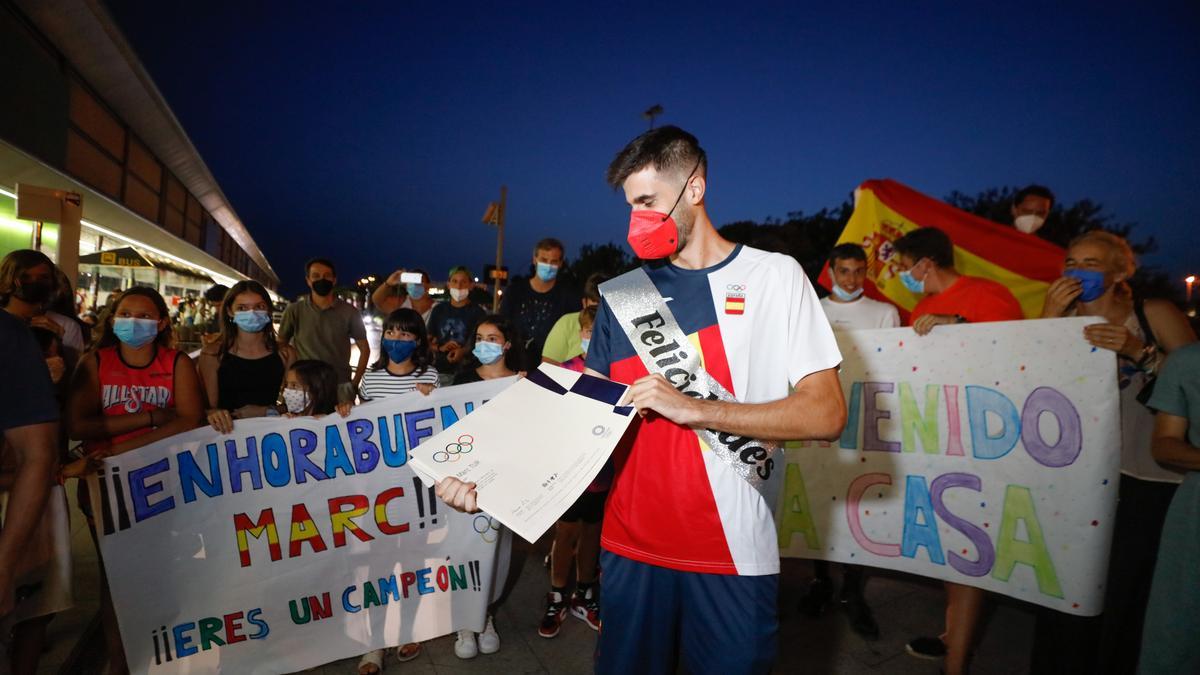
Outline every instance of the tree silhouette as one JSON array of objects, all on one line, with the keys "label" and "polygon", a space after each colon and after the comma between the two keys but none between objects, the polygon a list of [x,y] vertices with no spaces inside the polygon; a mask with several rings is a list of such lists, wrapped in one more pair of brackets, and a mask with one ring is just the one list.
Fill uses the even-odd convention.
[{"label": "tree silhouette", "polygon": [[570,276],[581,284],[585,282],[592,273],[600,272],[611,277],[625,272],[636,267],[637,263],[624,245],[610,242],[605,244],[586,244],[582,246],[576,259],[567,265]]}]

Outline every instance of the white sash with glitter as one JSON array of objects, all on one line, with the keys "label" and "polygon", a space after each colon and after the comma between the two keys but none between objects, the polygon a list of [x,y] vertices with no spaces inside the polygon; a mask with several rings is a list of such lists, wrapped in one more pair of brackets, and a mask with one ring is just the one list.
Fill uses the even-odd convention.
[{"label": "white sash with glitter", "polygon": [[[600,285],[600,291],[649,373],[661,375],[683,394],[697,399],[737,402],[736,398],[702,367],[699,350],[695,349],[643,268],[638,268]],[[773,504],[768,493],[780,444],[709,429],[692,427],[702,442],[717,457]]]}]

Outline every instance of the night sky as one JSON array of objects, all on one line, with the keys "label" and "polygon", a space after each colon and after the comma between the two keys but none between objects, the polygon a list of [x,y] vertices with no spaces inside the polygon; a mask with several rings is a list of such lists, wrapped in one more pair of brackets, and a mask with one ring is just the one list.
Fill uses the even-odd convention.
[{"label": "night sky", "polygon": [[117,21],[290,293],[302,289],[302,260],[319,253],[336,259],[342,282],[403,266],[424,266],[440,279],[453,263],[478,267],[494,258],[495,232],[478,221],[503,182],[509,187],[506,263],[523,272],[533,241],[550,234],[564,239],[570,257],[586,242],[623,241],[628,220],[626,204],[602,181],[606,165],[623,144],[648,126],[639,113],[657,102],[666,110],[657,123],[679,125],[696,134],[710,155],[709,212],[716,224],[836,206],[864,179],[892,177],[932,196],[1034,182],[1048,184],[1065,204],[1087,196],[1104,204],[1119,221],[1139,223],[1134,239],[1154,234],[1161,250],[1143,261],[1179,275],[1200,271],[1200,255],[1187,234],[1195,218],[1200,165],[1200,7],[1195,2],[1103,8],[1087,2],[1068,9],[1016,4],[924,3],[918,10],[895,3],[842,3],[840,9],[801,9],[800,4],[716,3],[707,11],[695,3],[512,3],[478,3],[355,3],[355,10],[332,7],[343,3],[181,3],[109,0]]}]

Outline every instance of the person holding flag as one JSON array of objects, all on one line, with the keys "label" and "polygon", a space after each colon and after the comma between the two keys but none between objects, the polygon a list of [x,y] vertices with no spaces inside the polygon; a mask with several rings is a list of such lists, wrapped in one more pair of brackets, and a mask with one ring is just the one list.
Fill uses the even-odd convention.
[{"label": "person holding flag", "polygon": [[[678,127],[664,126],[643,133],[619,152],[606,173],[610,186],[622,189],[632,210],[628,240],[645,265],[605,284],[587,355],[587,372],[631,385],[626,398],[642,416],[614,453],[615,475],[605,510],[601,541],[604,590],[600,598],[602,626],[596,656],[596,673],[674,673],[679,649],[685,670],[702,673],[767,673],[776,659],[779,556],[773,514],[783,464],[778,441],[794,439],[836,439],[845,425],[846,408],[836,369],[842,358],[811,284],[794,258],[734,244],[718,235],[707,213],[707,160],[696,138]],[[475,509],[474,485],[448,478],[438,484],[438,494],[454,508]]]},{"label": "person holding flag", "polygon": [[[863,284],[866,297],[890,302],[898,307],[901,319],[905,322],[923,296],[936,294],[941,288],[939,281],[955,280],[951,275],[931,279],[926,293],[920,284],[907,285],[899,276],[901,269],[896,243],[905,236],[924,228],[935,227],[953,242],[949,254],[937,266],[951,269],[954,275],[993,281],[1007,289],[1020,305],[1024,318],[1040,317],[1048,286],[1060,277],[1063,249],[1044,238],[1044,230],[1032,237],[1012,225],[995,222],[962,210],[890,179],[863,181],[854,192],[854,211],[836,243],[860,245],[865,251],[867,260]],[[1035,215],[1051,209],[1050,200],[1031,197],[1020,202],[1020,215]],[[916,259],[909,281],[923,281],[930,268]],[[826,266],[817,282],[833,291],[832,268]],[[957,293],[979,285],[970,282],[952,289]],[[1023,226],[1029,225],[1027,218],[1021,221]],[[947,295],[938,302],[949,301]]]},{"label": "person holding flag", "polygon": [[926,335],[936,326],[956,323],[1019,320],[1024,318],[1021,306],[1011,291],[1001,284],[992,280],[959,274],[954,266],[954,246],[950,239],[942,230],[932,227],[923,227],[912,231],[897,240],[894,245],[899,261],[901,283],[912,293],[924,295],[912,311],[909,319],[917,335]]},{"label": "person holding flag", "polygon": [[[944,231],[933,227],[924,227],[908,232],[894,243],[902,283],[911,292],[924,295],[912,311],[910,321],[917,335],[926,335],[938,325],[1018,320],[1024,319],[1021,305],[1006,287],[992,280],[960,274],[954,268],[954,244]],[[987,592],[976,587],[945,581],[947,597],[946,630],[940,637],[917,637],[905,645],[908,653],[919,658],[937,659],[945,657],[945,672],[952,675],[966,672]]]}]

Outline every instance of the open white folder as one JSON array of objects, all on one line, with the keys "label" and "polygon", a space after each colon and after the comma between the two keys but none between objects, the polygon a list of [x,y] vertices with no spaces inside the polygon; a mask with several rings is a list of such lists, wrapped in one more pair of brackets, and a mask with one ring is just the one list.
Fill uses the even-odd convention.
[{"label": "open white folder", "polygon": [[633,407],[620,407],[627,386],[544,363],[459,422],[410,450],[409,464],[423,479],[437,481],[449,475],[477,485],[478,507],[530,542],[536,541],[568,509],[594,479],[633,420]]}]

